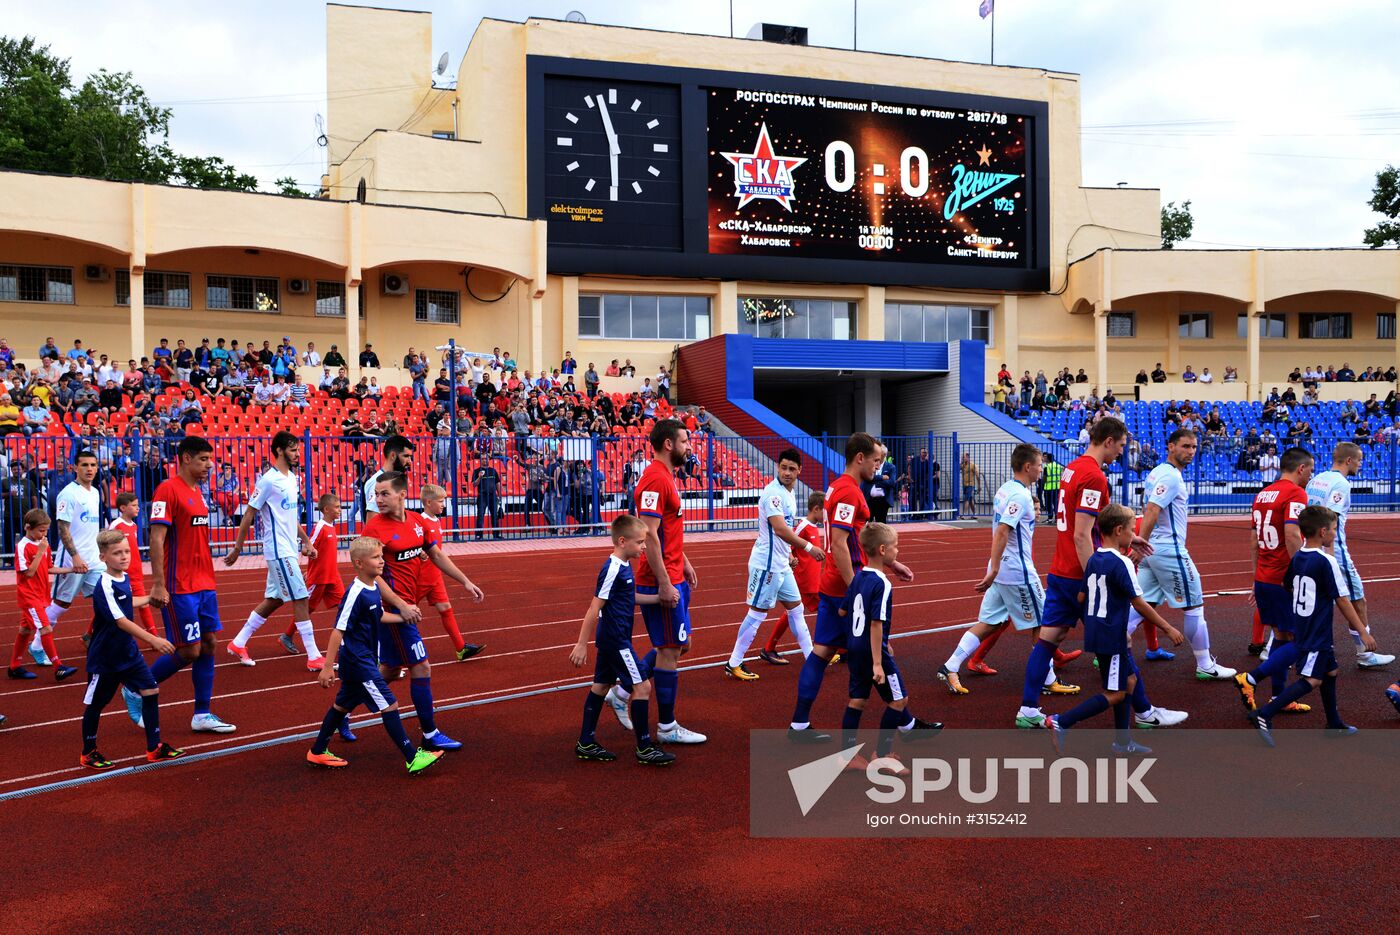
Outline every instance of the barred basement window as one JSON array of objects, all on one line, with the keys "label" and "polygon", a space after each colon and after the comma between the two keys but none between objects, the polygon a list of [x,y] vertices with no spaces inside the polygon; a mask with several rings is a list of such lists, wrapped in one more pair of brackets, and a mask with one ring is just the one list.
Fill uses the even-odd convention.
[{"label": "barred basement window", "polygon": [[1134,338],[1136,333],[1136,314],[1132,311],[1109,311],[1106,324],[1108,338]]},{"label": "barred basement window", "polygon": [[341,282],[317,280],[316,284],[315,317],[322,317],[345,318],[345,284]]},{"label": "barred basement window", "polygon": [[1389,340],[1395,339],[1396,335],[1396,315],[1393,313],[1381,313],[1377,314],[1376,335],[1378,339]]},{"label": "barred basement window", "polygon": [[232,275],[207,275],[206,280],[206,308],[212,310],[233,310],[275,314],[280,312],[279,303],[280,281],[275,278],[268,278]]},{"label": "barred basement window", "polygon": [[74,304],[73,268],[17,265],[0,265],[0,301],[36,302],[66,304]]},{"label": "barred basement window", "polygon": [[453,324],[460,324],[459,295],[456,291],[417,289],[415,293],[415,321],[424,323]]}]

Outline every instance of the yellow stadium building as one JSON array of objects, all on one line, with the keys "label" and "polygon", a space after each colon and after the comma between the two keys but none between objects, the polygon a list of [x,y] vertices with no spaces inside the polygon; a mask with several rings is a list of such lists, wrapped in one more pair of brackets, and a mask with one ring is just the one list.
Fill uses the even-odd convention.
[{"label": "yellow stadium building", "polygon": [[220,338],[337,346],[352,364],[367,341],[390,373],[408,348],[434,348],[451,338],[475,352],[500,347],[533,373],[554,368],[567,350],[582,364],[632,360],[640,379],[673,367],[681,400],[714,404],[741,397],[810,433],[861,428],[915,434],[929,429],[936,382],[985,385],[1003,362],[1013,372],[1085,368],[1093,385],[1126,391],[1138,370],[1161,363],[1172,379],[1148,393],[1181,395],[1180,372],[1238,368],[1240,382],[1195,388],[1194,396],[1253,399],[1300,364],[1389,366],[1399,360],[1400,252],[1355,250],[1161,250],[1157,190],[1084,187],[1081,176],[1080,83],[1075,74],[807,46],[791,29],[777,43],[545,20],[480,22],[451,89],[432,86],[433,28],[428,13],[327,5],[327,170],[318,200],[0,172],[0,332],[26,361],[49,335],[65,348],[78,338],[119,360],[148,354],[157,340]]}]

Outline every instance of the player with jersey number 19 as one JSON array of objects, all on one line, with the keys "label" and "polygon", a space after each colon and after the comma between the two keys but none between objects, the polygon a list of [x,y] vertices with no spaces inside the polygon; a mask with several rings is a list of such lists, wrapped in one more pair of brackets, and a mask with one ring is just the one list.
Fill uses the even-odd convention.
[{"label": "player with jersey number 19", "polygon": [[[1198,438],[1193,430],[1181,428],[1172,432],[1168,439],[1165,460],[1152,469],[1146,480],[1147,499],[1139,532],[1151,544],[1152,552],[1141,560],[1139,579],[1146,602],[1156,608],[1163,603],[1183,610],[1183,631],[1196,659],[1196,678],[1203,681],[1233,679],[1237,671],[1218,664],[1211,653],[1208,627],[1204,615],[1204,594],[1200,576],[1186,546],[1188,523],[1188,489],[1182,471],[1193,462],[1198,449]],[[1129,613],[1127,626],[1130,637],[1143,619],[1135,607]]]},{"label": "player with jersey number 19", "polygon": [[[209,509],[200,490],[213,468],[213,447],[204,438],[195,436],[182,439],[177,449],[177,475],[162,482],[153,495],[150,506],[151,605],[161,609],[167,639],[176,646],[176,653],[160,657],[150,669],[157,683],[164,682],[182,668],[190,666],[194,692],[194,714],[190,729],[199,732],[232,733],[236,728],[211,712],[215,667],[216,635],[221,629],[209,532]],[[123,686],[123,693],[132,721],[142,723],[141,696]]]},{"label": "player with jersey number 19", "polygon": [[301,442],[291,432],[279,431],[274,435],[270,446],[272,465],[256,482],[253,493],[244,512],[232,547],[222,561],[231,568],[237,560],[255,517],[260,519],[263,556],[268,569],[264,598],[253,610],[244,626],[228,646],[228,652],[246,666],[256,665],[247,649],[249,640],[283,604],[290,602],[293,608],[293,619],[308,653],[307,670],[319,673],[325,661],[316,643],[308,604],[309,592],[298,563],[299,553],[314,559],[317,553],[314,544],[299,521],[300,484],[297,472],[301,466]]},{"label": "player with jersey number 19", "polygon": [[[1347,534],[1347,521],[1350,510],[1352,490],[1349,478],[1360,472],[1364,454],[1357,444],[1343,441],[1334,448],[1332,469],[1315,475],[1307,485],[1309,504],[1324,506],[1337,515],[1335,542],[1329,551],[1335,558],[1348,585],[1350,599],[1365,632],[1369,632],[1369,618],[1363,583],[1354,561]],[[1395,656],[1364,648],[1361,633],[1353,632],[1357,664],[1361,668],[1379,668],[1395,661]]]},{"label": "player with jersey number 19", "polygon": [[[698,575],[684,552],[684,533],[681,498],[675,482],[675,471],[685,463],[689,452],[689,433],[682,423],[673,418],[656,421],[648,438],[654,455],[636,484],[634,494],[638,514],[647,527],[646,551],[640,558],[635,574],[637,595],[657,594],[660,602],[642,605],[642,616],[654,649],[642,660],[653,675],[658,715],[658,738],[662,743],[705,743],[707,736],[680,726],[675,717],[680,657],[689,650],[691,633],[689,610],[691,591],[698,586]],[[628,692],[615,685],[605,697],[622,724],[631,730]]]},{"label": "player with jersey number 19", "polygon": [[812,641],[805,622],[803,605],[791,564],[792,551],[798,548],[821,562],[825,557],[819,548],[797,535],[793,528],[796,523],[796,506],[792,490],[801,471],[801,454],[794,448],[788,448],[779,455],[777,476],[765,488],[759,497],[758,512],[759,527],[757,537],[749,558],[746,597],[748,612],[742,622],[729,660],[724,669],[726,676],[744,681],[758,680],[759,676],[747,669],[743,662],[746,653],[768,613],[777,602],[785,608],[788,623],[805,658],[812,650]]}]

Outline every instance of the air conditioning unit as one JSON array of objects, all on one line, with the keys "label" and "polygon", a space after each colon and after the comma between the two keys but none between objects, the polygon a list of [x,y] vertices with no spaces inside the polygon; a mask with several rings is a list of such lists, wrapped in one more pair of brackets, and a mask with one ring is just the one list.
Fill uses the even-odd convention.
[{"label": "air conditioning unit", "polygon": [[88,264],[84,266],[84,279],[91,282],[104,282],[109,281],[111,273],[110,268],[104,265],[96,264]]},{"label": "air conditioning unit", "polygon": [[310,281],[303,278],[292,278],[287,281],[287,289],[290,294],[301,295],[306,294],[310,292]]},{"label": "air conditioning unit", "polygon": [[409,291],[409,282],[406,276],[395,273],[386,273],[382,275],[381,290],[384,295],[396,295],[400,296],[407,295]]}]

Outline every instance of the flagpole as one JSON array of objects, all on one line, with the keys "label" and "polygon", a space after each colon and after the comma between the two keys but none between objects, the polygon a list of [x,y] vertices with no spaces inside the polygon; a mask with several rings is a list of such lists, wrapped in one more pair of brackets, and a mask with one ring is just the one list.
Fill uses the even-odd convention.
[{"label": "flagpole", "polygon": [[994,6],[992,12],[989,18],[991,22],[990,59],[989,64],[995,64],[995,10]]}]

